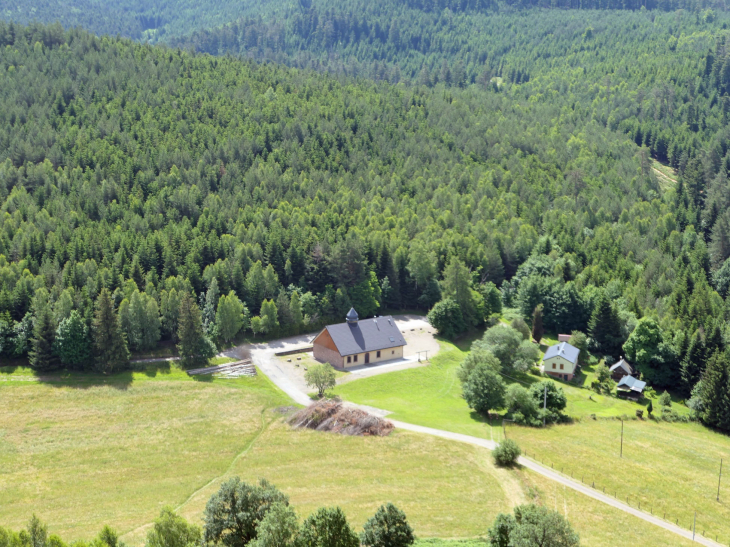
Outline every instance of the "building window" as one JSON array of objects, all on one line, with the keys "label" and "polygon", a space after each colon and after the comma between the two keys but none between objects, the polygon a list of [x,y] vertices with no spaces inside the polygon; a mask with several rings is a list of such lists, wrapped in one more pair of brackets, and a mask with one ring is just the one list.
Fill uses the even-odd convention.
[{"label": "building window", "polygon": [[354,355],[354,362],[357,362],[358,360],[358,355]]},{"label": "building window", "polygon": [[381,356],[381,352],[379,351],[377,351],[376,356],[378,358],[382,357]]},{"label": "building window", "polygon": [[347,363],[351,363],[351,356],[348,356],[347,359]]},{"label": "building window", "polygon": [[556,369],[556,365],[554,362],[552,365],[553,370],[554,369]]},{"label": "building window", "polygon": [[561,362],[560,366],[560,370],[563,370],[564,368],[564,366]]},{"label": "building window", "polygon": [[394,355],[394,351],[393,349],[391,353]]}]

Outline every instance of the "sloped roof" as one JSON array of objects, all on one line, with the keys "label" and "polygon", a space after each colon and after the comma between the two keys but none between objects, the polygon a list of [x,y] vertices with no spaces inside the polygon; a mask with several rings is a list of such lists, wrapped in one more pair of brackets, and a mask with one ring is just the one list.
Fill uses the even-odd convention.
[{"label": "sloped roof", "polygon": [[613,372],[619,368],[623,369],[629,375],[633,374],[633,369],[629,363],[622,358],[621,360],[610,367],[608,371]]},{"label": "sloped roof", "polygon": [[406,345],[404,338],[391,315],[370,319],[360,320],[355,323],[341,323],[325,327],[341,355],[343,356],[398,347]]},{"label": "sloped roof", "polygon": [[631,376],[624,376],[617,385],[617,389],[623,388],[628,391],[633,391],[641,393],[646,386],[646,382],[637,379]]},{"label": "sloped roof", "polygon": [[580,353],[579,349],[566,342],[562,342],[548,348],[543,358],[543,360],[555,357],[561,357],[576,365]]}]

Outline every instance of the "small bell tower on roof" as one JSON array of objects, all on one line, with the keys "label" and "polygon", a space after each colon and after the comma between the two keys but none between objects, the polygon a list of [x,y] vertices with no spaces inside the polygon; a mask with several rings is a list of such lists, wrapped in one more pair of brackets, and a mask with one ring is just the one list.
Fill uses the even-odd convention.
[{"label": "small bell tower on roof", "polygon": [[349,311],[346,316],[346,320],[348,324],[353,325],[357,325],[359,318],[359,317],[356,311],[353,306]]}]

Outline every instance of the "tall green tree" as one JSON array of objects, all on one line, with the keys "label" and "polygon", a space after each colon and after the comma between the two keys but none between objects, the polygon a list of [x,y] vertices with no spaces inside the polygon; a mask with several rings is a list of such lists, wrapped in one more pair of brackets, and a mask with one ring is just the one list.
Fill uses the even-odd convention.
[{"label": "tall green tree", "polygon": [[122,370],[128,366],[130,356],[125,336],[122,330],[118,315],[114,311],[112,299],[108,289],[104,288],[100,292],[96,300],[94,317],[92,323],[93,355],[95,369],[104,374],[110,374]]},{"label": "tall green tree", "polygon": [[177,346],[181,365],[185,367],[190,367],[203,365],[216,354],[216,349],[214,344],[207,336],[202,324],[200,309],[190,293],[186,293],[181,297],[179,316],[178,338],[179,342]]},{"label": "tall green tree", "polygon": [[589,333],[595,345],[605,354],[615,356],[619,354],[623,343],[622,326],[617,312],[605,292],[601,292],[595,304],[594,310],[591,316],[589,324]]},{"label": "tall green tree", "polygon": [[34,310],[33,331],[29,356],[30,365],[34,368],[42,371],[56,369],[60,364],[58,357],[54,351],[54,342],[56,334],[56,327],[50,305],[48,299],[48,294],[45,289],[41,289],[35,294],[33,306]]},{"label": "tall green tree", "polygon": [[358,547],[360,543],[359,539],[350,526],[343,511],[338,507],[332,508],[321,508],[307,518],[301,526],[297,544],[303,547]]},{"label": "tall green tree", "polygon": [[68,317],[62,320],[57,330],[54,345],[55,351],[63,365],[73,369],[82,370],[90,364],[91,354],[91,343],[87,327],[77,310],[73,310]]},{"label": "tall green tree", "polygon": [[219,333],[225,342],[230,342],[242,329],[246,329],[249,322],[249,317],[248,310],[233,291],[230,291],[227,296],[223,295],[220,297],[216,314],[216,322],[218,326]]}]

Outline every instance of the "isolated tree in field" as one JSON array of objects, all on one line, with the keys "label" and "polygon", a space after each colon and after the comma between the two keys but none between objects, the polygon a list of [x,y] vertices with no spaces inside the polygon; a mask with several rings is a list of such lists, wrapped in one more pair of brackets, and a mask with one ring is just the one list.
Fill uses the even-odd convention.
[{"label": "isolated tree in field", "polygon": [[651,417],[653,410],[653,404],[651,400],[649,400],[649,402],[647,406],[647,412],[649,416],[650,417]]},{"label": "isolated tree in field", "polygon": [[209,543],[220,544],[226,547],[243,547],[256,539],[258,526],[275,503],[288,504],[288,498],[274,486],[262,479],[255,485],[246,483],[235,477],[223,483],[218,491],[209,499],[204,512],[204,542]]},{"label": "isolated tree in field", "polygon": [[300,529],[297,544],[302,547],[359,547],[360,543],[358,537],[351,528],[343,511],[338,507],[332,508],[321,508],[305,520]]},{"label": "isolated tree in field", "polygon": [[667,391],[665,390],[663,394],[659,396],[659,402],[662,407],[671,407],[672,404],[671,397]]},{"label": "isolated tree in field", "polygon": [[506,386],[499,373],[495,372],[493,368],[483,363],[478,363],[469,375],[468,379],[463,385],[463,395],[469,407],[481,414],[486,415],[492,409],[502,408],[504,406]]},{"label": "isolated tree in field", "polygon": [[543,319],[543,311],[544,307],[543,304],[538,304],[535,308],[533,312],[532,321],[532,338],[539,344],[544,334]]},{"label": "isolated tree in field", "polygon": [[435,304],[428,314],[429,323],[437,330],[439,334],[449,339],[453,339],[466,330],[466,327],[460,307],[454,299],[450,298],[446,298]]},{"label": "isolated tree in field", "polygon": [[33,307],[34,311],[33,328],[33,333],[29,355],[29,361],[31,366],[37,370],[50,370],[58,367],[60,362],[54,351],[54,343],[56,332],[56,328],[48,299],[48,292],[44,289],[40,289],[34,298]]},{"label": "isolated tree in field", "polygon": [[206,335],[202,323],[199,307],[189,293],[185,293],[181,299],[179,314],[178,336],[179,342],[177,346],[181,364],[186,367],[204,364],[217,353],[215,346]]},{"label": "isolated tree in field", "polygon": [[271,505],[269,510],[259,524],[257,528],[257,538],[250,544],[255,547],[295,547],[299,529],[298,520],[295,511],[288,504],[280,502],[276,502]]},{"label": "isolated tree in field", "polygon": [[218,331],[220,336],[226,343],[231,341],[241,330],[247,328],[248,318],[248,310],[232,289],[228,295],[222,295],[219,300],[216,315],[215,321],[218,327]]},{"label": "isolated tree in field", "polygon": [[94,364],[97,370],[105,374],[109,374],[122,369],[128,365],[129,359],[129,352],[126,340],[122,330],[118,315],[114,311],[110,293],[105,287],[100,292],[96,302],[95,313],[92,323],[93,352]]},{"label": "isolated tree in field", "polygon": [[360,535],[360,541],[363,546],[370,547],[405,547],[411,545],[415,542],[415,537],[412,529],[408,523],[405,513],[391,503],[389,503],[380,507],[372,518],[366,522]]},{"label": "isolated tree in field", "polygon": [[565,518],[559,513],[542,506],[532,504],[519,506],[514,509],[514,516],[499,514],[493,526],[489,531],[490,546],[495,547],[578,547],[580,543],[578,534],[574,532]]},{"label": "isolated tree in field", "polygon": [[322,363],[310,366],[304,376],[308,386],[316,388],[318,392],[318,397],[323,397],[327,389],[335,388],[336,382],[336,376],[334,368],[328,363]]},{"label": "isolated tree in field", "polygon": [[503,466],[511,466],[517,463],[517,461],[521,454],[521,450],[515,441],[508,439],[504,439],[495,449],[493,452],[493,457],[496,465]]},{"label": "isolated tree in field", "polygon": [[196,547],[200,545],[200,541],[202,537],[202,532],[199,526],[188,523],[185,518],[179,515],[170,507],[166,506],[161,511],[160,515],[155,521],[152,529],[148,532],[145,547]]},{"label": "isolated tree in field", "polygon": [[57,330],[54,345],[55,351],[59,357],[62,364],[69,367],[77,369],[82,369],[89,364],[91,354],[90,339],[87,327],[77,310],[73,310],[67,318],[62,320]]}]

